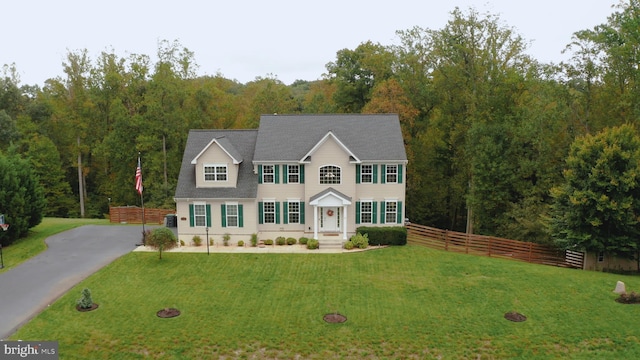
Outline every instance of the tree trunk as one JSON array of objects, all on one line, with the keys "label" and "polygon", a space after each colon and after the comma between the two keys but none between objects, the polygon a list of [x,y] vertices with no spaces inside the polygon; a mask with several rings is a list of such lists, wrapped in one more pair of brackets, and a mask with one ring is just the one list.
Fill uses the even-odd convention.
[{"label": "tree trunk", "polygon": [[163,147],[164,167],[164,188],[166,189],[168,188],[168,184],[167,165],[167,161],[166,142],[166,135],[163,134]]},{"label": "tree trunk", "polygon": [[80,145],[80,138],[78,135],[77,139],[78,151],[77,165],[78,171],[78,188],[80,207],[80,213],[81,219],[85,217],[84,191],[84,186],[82,166],[82,161]]}]

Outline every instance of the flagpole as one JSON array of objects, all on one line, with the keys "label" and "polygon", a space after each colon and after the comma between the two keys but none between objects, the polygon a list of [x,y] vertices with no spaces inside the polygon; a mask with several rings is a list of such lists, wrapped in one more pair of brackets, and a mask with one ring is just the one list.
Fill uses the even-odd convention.
[{"label": "flagpole", "polygon": [[143,195],[142,173],[141,166],[141,154],[139,151],[138,164],[136,171],[136,189],[139,193],[141,202],[142,212],[142,233],[143,245],[146,245],[145,219],[145,211]]}]

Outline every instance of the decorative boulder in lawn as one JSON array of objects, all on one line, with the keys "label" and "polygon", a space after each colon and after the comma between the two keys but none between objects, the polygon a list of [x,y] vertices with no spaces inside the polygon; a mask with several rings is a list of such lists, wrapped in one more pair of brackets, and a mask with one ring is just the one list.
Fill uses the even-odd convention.
[{"label": "decorative boulder in lawn", "polygon": [[617,294],[626,294],[626,290],[624,282],[618,280],[615,288],[613,292]]}]

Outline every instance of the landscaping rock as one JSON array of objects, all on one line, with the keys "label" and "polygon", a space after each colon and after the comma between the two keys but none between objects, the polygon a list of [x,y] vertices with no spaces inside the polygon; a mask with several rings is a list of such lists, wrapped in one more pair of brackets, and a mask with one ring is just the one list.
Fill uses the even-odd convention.
[{"label": "landscaping rock", "polygon": [[617,294],[626,294],[626,290],[624,282],[618,280],[615,288],[613,292]]}]

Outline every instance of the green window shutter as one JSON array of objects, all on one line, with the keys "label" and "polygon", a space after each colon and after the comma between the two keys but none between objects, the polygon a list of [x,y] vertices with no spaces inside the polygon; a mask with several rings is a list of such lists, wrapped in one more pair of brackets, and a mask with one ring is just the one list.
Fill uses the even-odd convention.
[{"label": "green window shutter", "polygon": [[263,183],[263,167],[262,165],[258,165],[258,174],[259,180],[258,178],[258,183],[261,184]]},{"label": "green window shutter", "polygon": [[210,204],[206,204],[206,225],[207,227],[211,227],[211,206]]},{"label": "green window shutter", "polygon": [[361,210],[360,208],[361,204],[358,200],[356,203],[356,213],[355,222],[356,224],[360,224],[361,220]]},{"label": "green window shutter", "polygon": [[300,184],[304,184],[304,173],[305,175],[304,168],[305,170],[304,164],[300,164],[299,167],[299,180]]},{"label": "green window shutter", "polygon": [[397,181],[400,185],[402,183],[403,175],[403,168],[402,164],[398,164],[397,177],[398,177]]},{"label": "green window shutter", "polygon": [[283,224],[288,224],[288,202],[283,202]]},{"label": "green window shutter", "polygon": [[381,165],[381,184],[385,184],[386,182],[386,165],[382,164],[384,165]]},{"label": "green window shutter", "polygon": [[280,202],[275,202],[275,222],[276,224],[280,224]]},{"label": "green window shutter", "polygon": [[360,164],[356,164],[356,184],[360,184],[361,182],[361,166]]},{"label": "green window shutter", "polygon": [[376,224],[377,222],[377,202],[373,201],[372,204],[372,220],[373,224]]},{"label": "green window shutter", "polygon": [[396,210],[397,212],[397,223],[400,224],[401,224],[403,219],[402,218],[402,201],[397,201],[397,206]]},{"label": "green window shutter", "polygon": [[385,201],[381,201],[380,204],[380,224],[385,224],[386,220],[386,205]]},{"label": "green window shutter", "polygon": [[300,210],[299,208],[300,214],[300,224],[305,224],[305,209],[304,202],[300,202],[300,206],[299,204]]},{"label": "green window shutter", "polygon": [[221,223],[223,228],[226,227],[226,206],[225,204],[221,204]]},{"label": "green window shutter", "polygon": [[282,170],[283,176],[283,184],[287,184],[288,182],[288,165],[284,164],[285,165],[282,165],[283,172]]},{"label": "green window shutter", "polygon": [[377,184],[378,180],[378,166],[379,165],[375,164],[372,166],[373,176],[373,183],[376,184]]},{"label": "green window shutter", "polygon": [[244,224],[243,223],[243,206],[242,204],[238,204],[238,225],[241,229],[242,228]]},{"label": "green window shutter", "polygon": [[194,219],[194,206],[193,204],[189,204],[189,211],[190,223],[190,227],[194,227],[195,222]]},{"label": "green window shutter", "polygon": [[279,184],[279,168],[281,168],[277,165],[273,165],[274,171],[274,182],[275,184]]},{"label": "green window shutter", "polygon": [[258,204],[259,212],[259,217],[258,222],[259,224],[263,224],[264,218],[264,207],[263,202],[259,202]]}]

